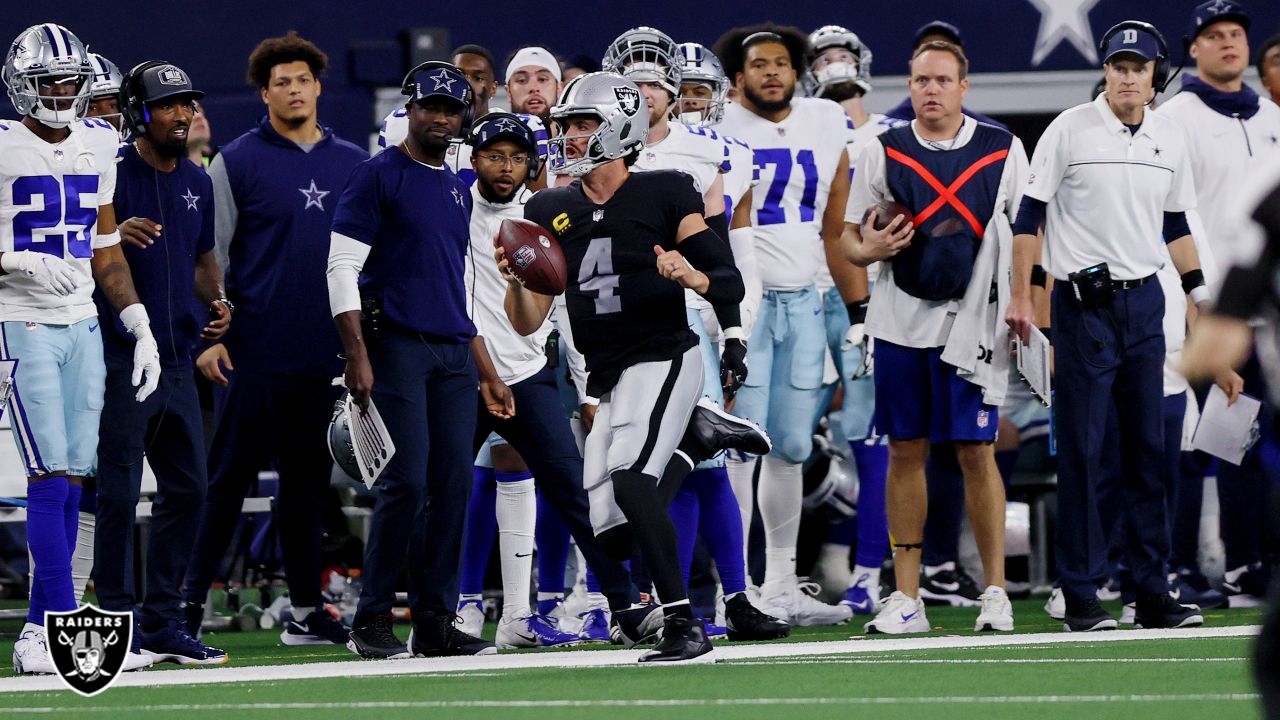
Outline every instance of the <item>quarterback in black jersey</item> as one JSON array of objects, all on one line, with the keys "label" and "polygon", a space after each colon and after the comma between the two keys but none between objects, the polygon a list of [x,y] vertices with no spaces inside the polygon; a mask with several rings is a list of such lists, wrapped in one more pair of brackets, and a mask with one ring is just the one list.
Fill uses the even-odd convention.
[{"label": "quarterback in black jersey", "polygon": [[[702,623],[693,616],[677,559],[676,534],[665,508],[682,478],[703,453],[767,440],[758,429],[719,411],[711,418],[699,403],[704,375],[696,336],[688,327],[683,294],[688,287],[714,303],[740,303],[745,290],[727,245],[704,223],[702,199],[688,176],[675,172],[630,173],[629,167],[642,147],[648,126],[642,95],[632,82],[614,73],[591,73],[568,83],[550,117],[560,132],[549,144],[550,172],[576,178],[570,185],[541,191],[526,204],[525,215],[557,237],[568,263],[567,310],[575,339],[589,370],[588,393],[601,399],[584,452],[584,482],[590,498],[592,524],[601,543],[619,556],[638,546],[663,604],[665,629],[659,646],[641,657],[641,662],[708,662],[714,658]],[[501,247],[495,255],[509,284],[504,306],[517,332],[533,333],[548,315],[553,298],[526,290],[510,273]]]}]

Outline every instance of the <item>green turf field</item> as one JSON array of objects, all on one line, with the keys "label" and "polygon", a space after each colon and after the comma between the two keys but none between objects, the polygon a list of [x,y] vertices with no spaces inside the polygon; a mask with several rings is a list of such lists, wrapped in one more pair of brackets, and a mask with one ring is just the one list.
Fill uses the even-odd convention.
[{"label": "green turf field", "polygon": [[[527,718],[536,715],[560,718],[705,718],[710,707],[727,718],[829,717],[922,718],[1120,718],[1210,717],[1214,720],[1260,717],[1249,669],[1251,637],[1216,637],[1105,642],[1061,641],[1060,626],[1041,612],[1042,599],[1014,603],[1019,633],[1055,633],[1031,644],[950,649],[876,650],[881,637],[856,642],[856,650],[817,656],[799,654],[777,657],[726,657],[714,666],[663,668],[619,666],[572,668],[499,668],[382,676],[357,676],[395,663],[355,663],[349,676],[312,679],[288,679],[296,670],[277,666],[353,660],[353,656],[341,648],[287,648],[279,644],[277,631],[208,634],[205,640],[229,651],[233,667],[262,666],[263,681],[148,687],[117,687],[89,700],[66,691],[0,692],[0,715],[163,717],[222,714],[236,717],[304,718],[364,711],[378,718],[464,717]],[[973,609],[929,608],[936,637],[971,638]],[[1258,611],[1235,610],[1206,613],[1207,628],[1258,623]],[[797,629],[791,641],[849,640],[857,627]],[[208,671],[164,665],[141,674],[167,680]],[[0,622],[0,658],[7,659],[19,622]],[[581,658],[592,649],[522,652],[514,661],[567,652]],[[726,653],[742,644],[722,643]]]}]

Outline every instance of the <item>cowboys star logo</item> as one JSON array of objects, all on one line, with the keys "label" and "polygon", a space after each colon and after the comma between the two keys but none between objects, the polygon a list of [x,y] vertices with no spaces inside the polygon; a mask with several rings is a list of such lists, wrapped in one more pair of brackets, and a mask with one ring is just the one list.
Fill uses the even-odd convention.
[{"label": "cowboys star logo", "polygon": [[50,659],[66,687],[84,696],[93,696],[107,689],[121,673],[132,642],[133,625],[132,613],[103,611],[90,603],[70,612],[46,612],[46,633]]},{"label": "cowboys star logo", "polygon": [[636,89],[631,87],[622,86],[613,88],[620,107],[625,114],[629,117],[636,115],[640,106],[640,94]]},{"label": "cowboys star logo", "polygon": [[429,76],[429,79],[433,80],[435,84],[433,90],[445,89],[448,92],[453,93],[452,85],[456,80],[445,69],[440,69],[437,74]]},{"label": "cowboys star logo", "polygon": [[516,122],[508,118],[501,118],[494,122],[495,133],[507,132],[512,133],[517,131]]}]

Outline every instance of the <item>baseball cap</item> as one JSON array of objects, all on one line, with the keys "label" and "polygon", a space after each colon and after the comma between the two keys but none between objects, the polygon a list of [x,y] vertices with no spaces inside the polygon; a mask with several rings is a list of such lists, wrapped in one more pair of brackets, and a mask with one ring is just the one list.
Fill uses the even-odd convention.
[{"label": "baseball cap", "polygon": [[1188,37],[1194,40],[1203,29],[1215,22],[1227,20],[1238,22],[1247,32],[1250,27],[1251,21],[1247,11],[1241,4],[1232,0],[1210,0],[1197,6],[1193,11]]},{"label": "baseball cap", "polygon": [[956,45],[963,46],[963,40],[959,29],[954,25],[944,21],[938,20],[934,20],[919,28],[916,32],[913,39],[913,47],[919,45],[922,39],[930,35],[936,34],[945,36]]},{"label": "baseball cap", "polygon": [[541,47],[531,46],[521,49],[513,56],[506,69],[505,81],[509,83],[514,73],[525,67],[536,67],[548,70],[558,82],[562,80],[560,65],[553,54]]},{"label": "baseball cap", "polygon": [[472,103],[472,89],[465,75],[453,65],[439,61],[427,61],[410,70],[402,83],[402,93],[410,98],[409,102],[420,102],[430,97],[444,97],[454,100],[465,108]]},{"label": "baseball cap", "polygon": [[1147,61],[1153,61],[1162,55],[1159,42],[1155,36],[1149,32],[1140,28],[1128,27],[1111,35],[1103,49],[1103,64],[1109,63],[1114,56],[1126,53],[1135,54]]},{"label": "baseball cap", "polygon": [[195,89],[188,75],[175,65],[167,63],[156,63],[140,71],[135,87],[140,90],[137,97],[146,103],[153,103],[163,99],[180,95],[189,96],[197,100],[203,98],[206,94]]}]

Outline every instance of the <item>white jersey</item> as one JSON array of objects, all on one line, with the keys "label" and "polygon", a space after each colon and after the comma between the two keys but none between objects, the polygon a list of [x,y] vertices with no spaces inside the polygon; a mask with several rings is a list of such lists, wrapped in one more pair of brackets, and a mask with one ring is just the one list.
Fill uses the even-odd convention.
[{"label": "white jersey", "polygon": [[701,128],[695,128],[673,120],[668,120],[668,133],[660,142],[645,145],[632,168],[637,171],[658,170],[676,170],[691,176],[698,192],[705,195],[719,175],[728,170],[727,148],[724,143],[714,132]]},{"label": "white jersey", "polygon": [[113,203],[116,178],[116,158],[120,140],[117,131],[105,121],[92,118],[71,123],[69,137],[54,145],[38,137],[19,121],[0,120],[0,252],[25,251],[45,252],[65,260],[83,275],[83,280],[69,296],[55,296],[33,280],[14,273],[0,275],[0,321],[20,321],[59,325],[73,324],[96,315],[91,263],[94,248],[101,247],[95,240],[99,206]]},{"label": "white jersey", "polygon": [[[407,111],[402,107],[394,110],[385,117],[380,127],[377,148],[373,154],[377,154],[388,148],[396,146],[406,138],[408,133],[408,124]],[[453,141],[446,152],[445,165],[469,186],[474,186],[476,176],[472,164],[472,146],[462,141]],[[537,116],[525,114],[515,114],[530,127],[538,143],[539,156],[546,160],[548,134],[543,123]]]},{"label": "white jersey", "polygon": [[1280,107],[1266,98],[1260,98],[1258,112],[1251,118],[1224,115],[1212,109],[1194,92],[1183,91],[1160,106],[1158,114],[1172,118],[1180,124],[1186,134],[1191,169],[1195,180],[1196,208],[1188,213],[1188,220],[1199,247],[1209,249],[1211,253],[1200,255],[1208,286],[1215,294],[1227,269],[1255,255],[1259,247],[1249,247],[1246,238],[1227,232],[1224,226],[1231,201],[1243,190],[1245,179],[1258,168],[1280,164]]},{"label": "white jersey", "polygon": [[730,166],[724,174],[724,187],[726,199],[726,213],[731,225],[734,210],[747,192],[760,181],[760,168],[756,165],[753,151],[749,145],[736,137],[720,135],[720,139],[725,143],[726,158]]},{"label": "white jersey", "polygon": [[503,204],[493,203],[482,197],[476,184],[471,189],[473,204],[470,222],[470,255],[467,259],[464,278],[468,290],[467,303],[478,335],[483,337],[486,347],[501,380],[509,385],[525,380],[540,371],[546,364],[545,345],[552,328],[551,320],[546,319],[535,333],[523,337],[515,331],[503,308],[508,283],[503,279],[493,259],[493,241],[504,219],[523,219],[525,204],[532,193],[522,188],[510,202]]},{"label": "white jersey", "polygon": [[753,193],[753,217],[756,243],[763,286],[767,290],[796,291],[813,285],[818,265],[818,254],[814,247],[822,244],[822,221],[833,179],[849,139],[850,124],[842,108],[832,101],[812,98],[793,98],[789,115],[777,124],[761,117],[734,103],[727,104],[720,128],[724,133],[741,139],[753,149],[755,161],[760,169],[760,181]]},{"label": "white jersey", "polygon": [[1139,131],[1132,133],[1112,112],[1103,94],[1094,101],[1062,112],[1048,127],[1036,147],[1025,195],[1048,203],[1045,227],[1044,267],[1056,280],[1065,281],[1070,274],[1106,261],[1113,279],[1134,280],[1151,276],[1165,264],[1168,255],[1163,242],[1163,212],[1184,212],[1195,207],[1195,189],[1183,128],[1162,113],[1146,112]]},{"label": "white jersey", "polygon": [[[863,147],[887,130],[905,123],[905,121],[879,114],[870,114],[867,122],[851,131],[851,138],[846,148],[849,159],[849,167],[850,179],[854,177],[856,160]],[[820,244],[817,249],[818,257],[818,268],[816,283],[818,290],[823,293],[834,287],[835,284],[828,266],[824,247]],[[869,281],[873,281],[878,271],[879,262],[867,268]]]}]

